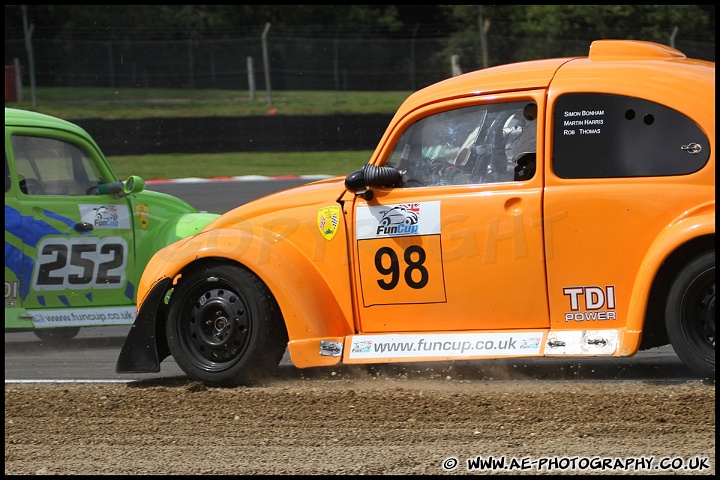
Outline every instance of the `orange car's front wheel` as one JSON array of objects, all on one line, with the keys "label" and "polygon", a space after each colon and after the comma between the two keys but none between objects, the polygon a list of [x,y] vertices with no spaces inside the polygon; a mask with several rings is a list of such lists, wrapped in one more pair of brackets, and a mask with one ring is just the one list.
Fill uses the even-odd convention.
[{"label": "orange car's front wheel", "polygon": [[177,364],[190,378],[218,386],[233,386],[252,383],[267,376],[278,366],[287,345],[287,334],[278,306],[265,284],[254,274],[241,266],[213,263],[184,274],[171,296],[166,328],[167,341],[172,355]]}]

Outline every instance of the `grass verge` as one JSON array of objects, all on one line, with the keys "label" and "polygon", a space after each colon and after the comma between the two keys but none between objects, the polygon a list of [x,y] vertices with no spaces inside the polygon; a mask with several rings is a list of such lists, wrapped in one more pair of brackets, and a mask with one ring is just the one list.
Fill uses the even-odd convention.
[{"label": "grass verge", "polygon": [[70,120],[93,118],[110,119],[126,119],[156,117],[180,117],[273,115],[322,115],[344,113],[394,113],[411,92],[380,91],[273,91],[269,99],[265,91],[256,92],[255,98],[251,98],[249,92],[240,90],[162,89],[127,88],[123,89],[97,88],[37,88],[36,93],[36,105],[33,106],[30,89],[25,87],[22,102],[14,102],[5,105],[13,108],[32,110]]}]

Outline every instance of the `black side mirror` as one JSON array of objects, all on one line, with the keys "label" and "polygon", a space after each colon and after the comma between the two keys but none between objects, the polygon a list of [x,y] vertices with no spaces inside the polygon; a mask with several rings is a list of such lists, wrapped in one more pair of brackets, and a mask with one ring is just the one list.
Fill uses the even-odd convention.
[{"label": "black side mirror", "polygon": [[362,169],[351,173],[346,178],[345,185],[348,190],[357,193],[355,194],[367,199],[372,198],[372,192],[367,190],[367,187],[382,187],[387,188],[402,187],[404,184],[404,177],[403,172],[394,167],[385,166],[380,167],[370,164],[365,164]]},{"label": "black side mirror", "polygon": [[352,192],[356,192],[362,190],[366,188],[364,172],[364,168],[351,173],[346,177],[345,182],[345,186],[348,190]]}]

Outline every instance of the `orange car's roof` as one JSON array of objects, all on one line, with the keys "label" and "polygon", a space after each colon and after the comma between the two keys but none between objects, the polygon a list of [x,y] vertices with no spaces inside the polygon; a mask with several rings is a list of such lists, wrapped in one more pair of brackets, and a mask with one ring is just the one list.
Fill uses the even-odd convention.
[{"label": "orange car's roof", "polygon": [[[643,96],[648,95],[664,103],[674,96],[679,110],[688,110],[681,107],[683,102],[714,104],[715,63],[687,58],[682,52],[668,46],[652,42],[628,40],[597,40],[591,43],[588,56],[568,57],[527,61],[497,66],[471,72],[444,80],[420,90],[409,96],[396,112],[392,124],[419,108],[433,103],[486,94],[549,88],[551,83],[556,94],[569,91],[594,91]],[[650,77],[652,82],[637,80]],[[649,84],[653,92],[647,92]]]},{"label": "orange car's roof", "polygon": [[558,68],[573,58],[557,58],[522,62],[497,66],[486,69],[471,72],[444,80],[420,90],[409,96],[397,112],[396,116],[403,116],[420,107],[443,100],[492,93],[540,88],[547,88]]}]

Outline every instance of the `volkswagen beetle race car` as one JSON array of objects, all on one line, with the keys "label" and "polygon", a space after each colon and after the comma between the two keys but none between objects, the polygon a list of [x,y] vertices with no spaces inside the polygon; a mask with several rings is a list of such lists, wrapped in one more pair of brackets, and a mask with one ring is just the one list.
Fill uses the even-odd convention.
[{"label": "volkswagen beetle race car", "polygon": [[691,59],[676,49],[652,42],[605,40],[592,42],[588,57],[546,59],[493,67],[448,79],[414,93],[399,108],[366,166],[346,177],[322,180],[264,197],[227,212],[200,232],[158,251],[145,268],[139,287],[137,318],[126,339],[115,368],[120,373],[159,372],[161,362],[170,355],[190,378],[219,386],[240,385],[270,373],[288,349],[291,362],[299,368],[334,365],[523,357],[631,356],[642,350],[670,343],[685,364],[703,377],[715,377],[715,63]]},{"label": "volkswagen beetle race car", "polygon": [[156,192],[144,191],[145,182],[137,175],[120,182],[96,143],[86,131],[67,121],[34,112],[5,108],[5,332],[15,332],[31,330],[41,339],[62,341],[74,337],[83,326],[132,324],[135,319],[137,286],[144,266],[155,252],[179,239],[198,232],[219,215],[203,213],[178,198]]}]

